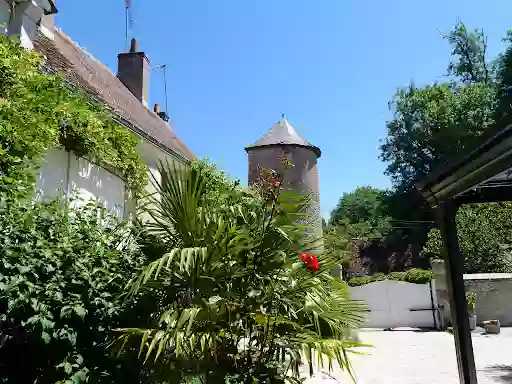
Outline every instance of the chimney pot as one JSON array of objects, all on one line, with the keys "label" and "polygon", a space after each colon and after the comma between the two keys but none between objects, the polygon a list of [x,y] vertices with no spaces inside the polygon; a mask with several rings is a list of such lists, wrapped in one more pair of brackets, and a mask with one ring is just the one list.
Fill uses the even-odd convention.
[{"label": "chimney pot", "polygon": [[154,112],[157,114],[161,113],[160,112],[160,106],[159,104],[155,104],[154,107]]},{"label": "chimney pot", "polygon": [[138,41],[134,38],[131,39],[130,53],[134,53],[139,52],[138,45]]},{"label": "chimney pot", "polygon": [[118,55],[118,71],[117,76],[136,98],[142,102],[144,106],[148,106],[149,73],[149,61],[143,52],[138,52],[138,44],[136,39],[132,39],[131,44],[130,52],[122,53]]},{"label": "chimney pot", "polygon": [[169,117],[165,111],[163,112],[159,112],[158,115],[160,118],[166,122],[170,121],[169,120]]}]

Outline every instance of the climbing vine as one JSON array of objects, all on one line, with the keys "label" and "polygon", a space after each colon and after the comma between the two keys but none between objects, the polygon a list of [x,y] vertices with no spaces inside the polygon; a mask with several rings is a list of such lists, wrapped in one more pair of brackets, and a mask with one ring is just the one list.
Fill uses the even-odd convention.
[{"label": "climbing vine", "polygon": [[31,192],[35,179],[35,172],[44,153],[53,147],[61,147],[80,156],[86,156],[101,164],[119,171],[129,186],[137,195],[147,183],[147,169],[137,151],[138,139],[136,135],[115,121],[109,113],[100,106],[92,104],[87,95],[67,85],[61,76],[45,74],[41,70],[44,59],[36,53],[26,51],[16,42],[0,35],[0,191],[13,191],[24,194]]}]

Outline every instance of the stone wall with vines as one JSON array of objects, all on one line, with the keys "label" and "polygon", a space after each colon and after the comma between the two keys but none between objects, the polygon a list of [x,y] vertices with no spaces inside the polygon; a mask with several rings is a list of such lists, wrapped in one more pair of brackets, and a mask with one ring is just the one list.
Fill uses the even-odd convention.
[{"label": "stone wall with vines", "polygon": [[109,113],[100,106],[92,103],[86,94],[66,85],[63,79],[58,76],[41,73],[42,58],[37,53],[25,51],[16,42],[0,35],[0,192],[28,194],[32,191],[37,168],[44,153],[53,147],[61,147],[78,155],[92,158],[96,162],[117,170],[136,195],[142,191],[147,182],[147,168],[136,149],[140,139],[125,127],[114,121]]}]

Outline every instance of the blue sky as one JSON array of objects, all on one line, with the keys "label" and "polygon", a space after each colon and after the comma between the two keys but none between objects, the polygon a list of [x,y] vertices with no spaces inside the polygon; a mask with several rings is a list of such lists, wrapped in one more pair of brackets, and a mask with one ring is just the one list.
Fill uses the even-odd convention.
[{"label": "blue sky", "polygon": [[[449,62],[449,48],[440,33],[448,31],[458,18],[471,27],[483,28],[489,38],[489,52],[492,57],[503,49],[501,38],[512,25],[510,1],[447,1],[433,0],[421,3],[408,0],[371,1],[361,0],[188,0],[184,1],[148,0],[132,0],[135,25],[129,36],[136,38],[154,66],[166,64],[168,68],[169,110],[174,131],[200,157],[207,156],[232,176],[247,182],[247,161],[244,146],[257,140],[284,114],[305,138],[323,150],[319,164],[322,212],[325,217],[336,204],[342,194],[362,185],[390,188],[389,178],[383,174],[386,165],[378,159],[379,140],[386,135],[385,123],[391,116],[387,106],[397,87],[404,86],[414,79],[417,85],[441,80]],[[57,25],[90,53],[116,73],[117,54],[124,49],[124,0],[90,0],[84,1],[58,1]],[[163,79],[160,71],[152,71],[150,102],[164,104]]]}]

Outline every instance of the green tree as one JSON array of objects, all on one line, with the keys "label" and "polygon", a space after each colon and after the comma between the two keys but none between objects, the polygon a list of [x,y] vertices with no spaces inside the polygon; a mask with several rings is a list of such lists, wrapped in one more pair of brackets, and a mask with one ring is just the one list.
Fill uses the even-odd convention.
[{"label": "green tree", "polygon": [[361,234],[366,231],[368,235],[374,232],[381,234],[385,229],[388,223],[388,219],[386,209],[386,204],[387,192],[373,187],[366,186],[357,188],[352,192],[343,194],[334,210],[331,213],[329,223],[332,225],[341,224],[345,225],[349,224],[361,228]]},{"label": "green tree", "polygon": [[461,21],[458,21],[450,33],[443,37],[449,42],[452,49],[451,54],[454,60],[449,64],[448,73],[465,83],[488,83],[492,81],[493,72],[489,70],[489,66],[486,55],[487,49],[487,38],[482,30],[476,29],[470,32]]},{"label": "green tree", "polygon": [[494,125],[494,120],[497,97],[495,87],[484,83],[473,83],[456,85],[447,83],[419,88],[413,85],[399,90],[392,101],[393,119],[387,123],[388,134],[381,144],[381,159],[388,162],[387,173],[398,188],[408,188],[416,181],[474,144],[475,140]]},{"label": "green tree", "polygon": [[356,188],[353,192],[343,194],[335,209],[331,212],[330,221],[332,224],[346,219],[350,224],[358,223],[364,221],[370,221],[382,215],[382,205],[385,195],[385,191],[368,186]]},{"label": "green tree", "polygon": [[448,68],[448,73],[453,76],[453,81],[422,87],[418,87],[412,84],[406,88],[398,90],[390,104],[394,116],[387,124],[388,135],[381,143],[381,159],[388,163],[387,172],[397,187],[407,189],[417,180],[445,162],[472,146],[477,138],[494,126],[498,101],[497,85],[486,61],[486,38],[482,31],[469,31],[460,21],[445,38],[452,47],[452,60]]},{"label": "green tree", "polygon": [[512,123],[512,46],[512,30],[509,30],[504,40],[508,45],[504,53],[500,55],[496,61],[496,73],[498,88],[498,97],[499,101],[496,113],[496,120],[499,127],[503,128]]},{"label": "green tree", "polygon": [[331,276],[330,271],[340,260],[324,256],[320,257],[318,266],[313,255],[300,255],[301,246],[298,240],[304,228],[296,224],[291,196],[281,190],[281,179],[274,171],[265,171],[257,188],[262,199],[253,207],[237,204],[227,207],[212,205],[205,198],[207,181],[201,168],[180,170],[160,166],[162,180],[159,186],[160,197],[147,212],[154,220],[154,224],[146,227],[146,232],[165,240],[169,247],[167,252],[157,257],[132,284],[130,293],[135,296],[147,291],[159,302],[158,309],[150,316],[151,325],[145,328],[122,329],[119,341],[125,345],[136,345],[151,370],[159,373],[162,380],[177,380],[181,376],[200,376],[208,382],[258,382],[279,383],[291,375],[297,377],[301,354],[310,364],[316,356],[327,359],[330,368],[332,361],[337,360],[341,367],[351,371],[346,353],[353,344],[347,339],[352,328],[360,323],[362,306],[350,299],[347,285]]},{"label": "green tree", "polygon": [[[512,255],[511,251],[512,239],[511,225],[512,221],[512,203],[497,203],[495,204],[485,204],[461,207],[458,212],[456,218],[460,248],[464,261],[464,273],[493,272],[512,272]],[[440,231],[432,228],[428,235],[428,240],[424,246],[423,253],[430,258],[443,258],[443,246]]]}]

